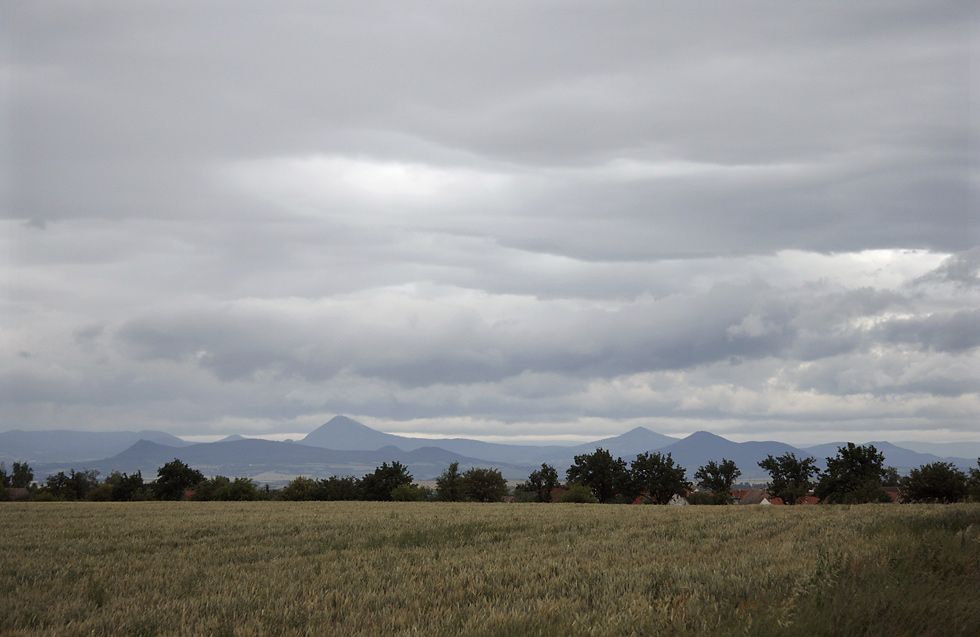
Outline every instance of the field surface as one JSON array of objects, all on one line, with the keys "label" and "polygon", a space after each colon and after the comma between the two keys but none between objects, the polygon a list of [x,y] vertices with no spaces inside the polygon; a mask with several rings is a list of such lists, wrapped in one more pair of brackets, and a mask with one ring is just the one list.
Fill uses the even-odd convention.
[{"label": "field surface", "polygon": [[0,635],[251,635],[393,635],[649,635],[672,634],[817,635],[978,635],[980,626],[980,505],[884,505],[788,507],[659,507],[655,506],[333,502],[153,503],[5,503],[0,506]]}]

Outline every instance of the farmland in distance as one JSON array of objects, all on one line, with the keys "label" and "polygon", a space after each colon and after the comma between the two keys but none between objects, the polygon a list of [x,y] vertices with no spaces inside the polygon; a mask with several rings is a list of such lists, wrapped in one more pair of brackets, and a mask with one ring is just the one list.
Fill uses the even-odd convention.
[{"label": "farmland in distance", "polygon": [[976,617],[980,617],[980,504],[775,507],[747,506],[710,507],[436,503],[308,502],[200,503],[196,502],[84,503],[3,503],[0,507],[3,552],[0,561],[0,633],[15,635],[183,634],[365,635],[388,634],[544,635],[683,634],[823,635],[840,634],[977,634]]}]

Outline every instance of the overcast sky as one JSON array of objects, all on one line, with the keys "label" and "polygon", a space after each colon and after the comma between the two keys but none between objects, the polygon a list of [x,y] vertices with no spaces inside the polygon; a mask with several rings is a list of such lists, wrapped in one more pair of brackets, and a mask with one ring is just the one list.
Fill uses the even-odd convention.
[{"label": "overcast sky", "polygon": [[2,3],[0,159],[0,321],[0,429],[159,429],[183,436],[304,434],[339,413],[392,433],[534,441],[576,441],[616,435],[639,425],[678,437],[704,428],[734,440],[777,439],[796,444],[852,440],[980,441],[980,211],[978,207],[978,13],[975,2],[658,3],[622,2],[13,2]]}]

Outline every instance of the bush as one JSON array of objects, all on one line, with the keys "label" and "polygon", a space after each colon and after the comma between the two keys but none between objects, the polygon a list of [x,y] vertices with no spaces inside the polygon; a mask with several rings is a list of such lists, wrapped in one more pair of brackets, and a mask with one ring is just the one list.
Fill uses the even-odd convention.
[{"label": "bush", "polygon": [[570,484],[567,491],[560,496],[560,502],[565,503],[597,503],[600,501],[595,496],[590,488],[581,484]]},{"label": "bush", "polygon": [[528,491],[523,485],[519,485],[513,489],[514,502],[523,503],[536,503],[542,501],[540,493],[537,491]]},{"label": "bush", "polygon": [[690,505],[713,505],[717,503],[715,497],[712,493],[699,491],[697,492],[693,492],[686,497]]},{"label": "bush", "polygon": [[111,501],[113,490],[112,485],[106,483],[102,483],[88,491],[85,497],[86,501],[103,502]]},{"label": "bush", "polygon": [[425,491],[419,486],[414,484],[402,484],[392,490],[391,497],[393,501],[408,502],[413,502],[422,501],[426,499]]}]

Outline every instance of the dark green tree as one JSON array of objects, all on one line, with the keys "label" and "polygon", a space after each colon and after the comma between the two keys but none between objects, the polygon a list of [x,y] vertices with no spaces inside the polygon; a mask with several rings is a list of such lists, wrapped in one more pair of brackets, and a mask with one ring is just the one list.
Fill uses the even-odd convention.
[{"label": "dark green tree", "polygon": [[459,471],[459,462],[452,462],[444,472],[437,477],[436,482],[436,487],[437,499],[441,501],[454,502],[461,501],[466,498],[465,489],[465,485],[463,476]]},{"label": "dark green tree", "polygon": [[710,460],[706,465],[699,467],[694,476],[700,487],[711,492],[715,504],[727,504],[732,500],[731,490],[736,480],[742,474],[733,461],[722,458],[721,464]]},{"label": "dark green tree", "polygon": [[527,493],[534,495],[534,500],[540,502],[552,502],[551,493],[553,489],[557,488],[560,484],[557,471],[554,467],[546,463],[542,463],[541,468],[532,472],[529,476],[527,481],[518,486],[518,489]]},{"label": "dark green tree", "polygon": [[97,487],[99,483],[97,470],[88,470],[76,471],[72,468],[68,475],[62,471],[47,477],[44,490],[54,498],[66,500],[83,500],[91,490]]},{"label": "dark green tree", "polygon": [[645,495],[655,504],[667,505],[675,494],[685,494],[692,486],[686,478],[686,470],[674,462],[670,453],[665,454],[655,453],[642,453],[631,463],[629,477],[633,488],[628,490],[628,500],[632,501],[636,495]]},{"label": "dark green tree", "polygon": [[364,476],[360,481],[360,489],[365,500],[382,501],[392,501],[392,491],[397,487],[403,484],[412,484],[413,476],[408,472],[407,467],[394,460],[390,466],[386,462],[376,468],[375,472]]},{"label": "dark green tree", "polygon": [[462,476],[466,495],[469,499],[479,502],[500,502],[508,492],[507,483],[498,469],[474,467],[464,472]]},{"label": "dark green tree", "polygon": [[603,503],[610,502],[614,500],[618,491],[630,484],[626,463],[620,458],[613,459],[609,451],[598,447],[592,454],[582,454],[574,457],[574,463],[566,470],[566,478],[569,483],[581,484],[589,488],[597,499]]},{"label": "dark green tree", "polygon": [[910,471],[909,475],[902,480],[901,486],[902,502],[932,502],[947,503],[963,501],[968,495],[968,482],[967,475],[952,464],[947,462],[937,462],[921,466]]},{"label": "dark green tree", "polygon": [[34,472],[27,462],[13,462],[12,469],[9,479],[9,486],[12,488],[30,488],[34,479]]},{"label": "dark green tree", "polygon": [[152,485],[153,494],[160,500],[179,500],[183,498],[186,491],[193,488],[204,479],[204,475],[198,470],[192,468],[185,463],[176,458],[158,469],[156,481]]},{"label": "dark green tree", "polygon": [[202,501],[253,501],[259,498],[258,489],[251,478],[239,477],[232,479],[220,475],[208,479],[204,479],[193,487],[194,491],[193,500]]},{"label": "dark green tree", "polygon": [[796,458],[795,454],[788,452],[776,458],[771,455],[757,464],[769,473],[771,480],[767,486],[770,496],[781,498],[786,505],[793,505],[806,496],[813,485],[813,478],[819,474],[814,458],[810,457],[801,459]]},{"label": "dark green tree", "polygon": [[219,490],[217,496],[217,500],[228,501],[253,501],[259,498],[258,488],[250,477],[236,477]]},{"label": "dark green tree", "polygon": [[337,477],[339,476],[332,476],[318,482],[320,496],[316,499],[321,499],[335,501],[346,501],[359,500],[363,499],[363,494],[360,487],[359,481],[351,476]]},{"label": "dark green tree", "polygon": [[901,477],[898,471],[895,467],[888,466],[883,469],[881,484],[885,487],[900,487]]},{"label": "dark green tree", "polygon": [[212,501],[221,500],[220,493],[232,482],[229,478],[221,475],[217,475],[210,478],[206,478],[194,485],[192,489],[194,492],[190,499],[197,501]]},{"label": "dark green tree", "polygon": [[836,456],[827,458],[827,468],[814,490],[814,494],[819,498],[829,503],[850,504],[873,502],[891,502],[890,498],[881,486],[885,475],[884,456],[872,445],[859,446],[849,442],[846,447],[839,447]]},{"label": "dark green tree", "polygon": [[279,491],[279,499],[289,501],[303,501],[321,499],[317,497],[318,495],[319,485],[317,481],[311,478],[303,476],[297,476]]},{"label": "dark green tree", "polygon": [[978,458],[978,468],[970,468],[969,472],[968,487],[968,495],[971,501],[980,502],[980,458]]},{"label": "dark green tree", "polygon": [[105,483],[109,488],[109,496],[112,501],[127,501],[142,500],[146,499],[145,485],[140,470],[130,475],[118,471],[114,471],[106,478]]}]

